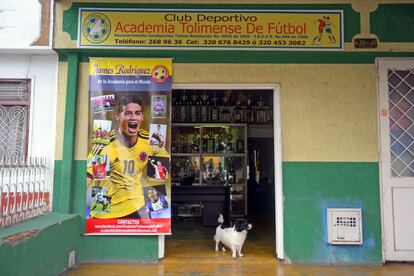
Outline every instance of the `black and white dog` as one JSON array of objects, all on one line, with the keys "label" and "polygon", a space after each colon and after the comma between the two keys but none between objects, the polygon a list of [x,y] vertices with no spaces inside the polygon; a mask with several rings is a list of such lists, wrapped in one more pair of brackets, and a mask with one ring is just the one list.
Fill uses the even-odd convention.
[{"label": "black and white dog", "polygon": [[252,224],[250,224],[244,219],[238,219],[235,223],[233,227],[225,228],[223,225],[224,219],[221,213],[218,219],[218,225],[216,229],[216,233],[214,237],[215,245],[215,251],[219,251],[219,243],[221,242],[223,247],[222,248],[222,252],[226,251],[225,247],[226,247],[232,250],[232,257],[236,259],[237,255],[242,258],[243,254],[241,252],[244,243],[246,239],[248,230],[252,229]]}]

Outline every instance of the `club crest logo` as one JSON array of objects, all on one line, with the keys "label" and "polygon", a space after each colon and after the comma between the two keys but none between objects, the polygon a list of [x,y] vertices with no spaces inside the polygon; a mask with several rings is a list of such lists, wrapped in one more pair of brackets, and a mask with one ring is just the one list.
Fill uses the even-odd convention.
[{"label": "club crest logo", "polygon": [[139,155],[139,159],[141,162],[145,162],[147,160],[148,156],[149,155],[145,152],[140,152]]},{"label": "club crest logo", "polygon": [[99,13],[93,13],[86,17],[83,23],[82,28],[84,36],[88,41],[92,43],[97,44],[104,42],[109,36],[111,31],[111,24],[107,16],[103,14]]}]

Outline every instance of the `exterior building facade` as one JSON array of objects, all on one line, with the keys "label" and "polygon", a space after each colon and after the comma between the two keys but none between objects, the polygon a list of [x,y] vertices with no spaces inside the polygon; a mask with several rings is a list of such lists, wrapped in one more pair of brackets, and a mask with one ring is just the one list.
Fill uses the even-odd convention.
[{"label": "exterior building facade", "polygon": [[[414,3],[389,1],[286,1],[275,3],[271,1],[215,1],[166,3],[162,1],[61,1],[55,2],[55,19],[53,48],[59,55],[58,95],[54,168],[53,218],[66,225],[63,233],[60,225],[48,228],[50,239],[63,239],[61,248],[56,249],[56,272],[66,268],[65,263],[76,254],[76,262],[137,262],[154,261],[163,256],[164,240],[162,236],[83,236],[84,223],[85,173],[87,154],[87,138],[88,94],[88,61],[90,57],[174,57],[174,82],[175,87],[236,86],[274,88],[275,133],[276,209],[276,257],[294,263],[359,264],[380,264],[386,261],[413,260],[414,242],[408,233],[414,229],[414,224],[404,222],[413,203],[407,200],[413,189],[413,92],[414,23],[411,15],[414,10]],[[195,10],[256,11],[260,10],[319,11],[339,10],[343,12],[343,44],[341,49],[333,51],[325,49],[316,50],[286,49],[257,50],[208,48],[197,48],[115,47],[81,47],[78,38],[80,8],[112,9]],[[335,245],[328,243],[327,208],[358,208],[362,210],[362,243],[357,245]],[[392,85],[401,94],[392,106],[388,105]],[[394,183],[394,178],[403,178],[404,183]],[[403,83],[405,93],[396,88]],[[399,106],[402,98],[404,107]],[[37,243],[44,242],[34,238]]]},{"label": "exterior building facade", "polygon": [[[18,2],[1,2],[0,7],[0,37],[2,42],[0,46],[0,102],[1,116],[0,161],[2,168],[2,227],[9,225],[11,221],[20,221],[22,217],[10,215],[17,209],[8,205],[19,204],[29,199],[19,200],[17,194],[24,193],[31,194],[40,190],[44,193],[48,211],[50,211],[50,195],[53,188],[53,167],[56,117],[57,63],[57,55],[52,49],[52,1],[20,1]],[[20,186],[6,181],[11,171],[5,169],[13,167],[17,169],[21,164],[47,167],[41,185],[24,184]]]},{"label": "exterior building facade", "polygon": [[[51,211],[51,196],[53,189],[54,155],[57,96],[57,72],[58,56],[52,49],[53,2],[48,0],[36,1],[1,1],[0,7],[0,139],[0,231],[2,239],[16,233],[13,229],[23,221]],[[16,260],[11,246],[2,240],[0,249],[3,261],[0,267],[1,274],[16,274],[11,270],[9,260]]]}]

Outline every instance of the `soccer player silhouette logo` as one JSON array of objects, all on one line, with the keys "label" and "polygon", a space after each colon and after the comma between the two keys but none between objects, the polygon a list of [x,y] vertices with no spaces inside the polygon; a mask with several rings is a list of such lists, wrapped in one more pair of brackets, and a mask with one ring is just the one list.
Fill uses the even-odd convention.
[{"label": "soccer player silhouette logo", "polygon": [[336,42],[336,38],[335,37],[332,33],[332,25],[331,20],[329,16],[325,16],[322,18],[320,18],[317,20],[318,24],[318,35],[315,36],[312,42],[313,45],[320,45],[323,37],[325,32],[329,39],[331,43],[335,43]]}]

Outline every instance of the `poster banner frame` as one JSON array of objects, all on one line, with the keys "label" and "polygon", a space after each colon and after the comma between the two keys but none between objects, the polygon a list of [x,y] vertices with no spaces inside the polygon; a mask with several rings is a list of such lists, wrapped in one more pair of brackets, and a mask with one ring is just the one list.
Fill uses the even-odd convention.
[{"label": "poster banner frame", "polygon": [[[202,50],[266,50],[275,51],[279,50],[300,51],[344,51],[344,13],[342,9],[328,10],[271,10],[249,9],[162,9],[106,8],[85,8],[79,8],[77,47],[83,48],[144,49]],[[213,18],[219,17],[226,18],[226,22],[218,22]],[[97,22],[102,22],[99,28],[94,28]],[[157,27],[157,35],[152,33]],[[148,25],[144,20],[152,21]],[[164,15],[163,19],[157,18]],[[199,20],[204,20],[200,24]],[[119,33],[111,34],[115,31]],[[209,36],[208,31],[212,32]]]},{"label": "poster banner frame", "polygon": [[85,235],[171,235],[171,229],[171,134],[172,64],[173,58],[111,58],[89,57],[88,128],[88,146],[86,189]]}]

